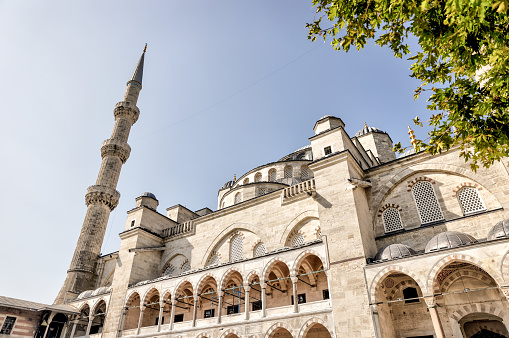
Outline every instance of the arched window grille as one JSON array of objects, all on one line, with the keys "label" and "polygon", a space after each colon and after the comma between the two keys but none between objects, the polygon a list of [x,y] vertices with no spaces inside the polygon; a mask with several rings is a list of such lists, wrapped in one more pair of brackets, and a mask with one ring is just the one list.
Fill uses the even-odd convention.
[{"label": "arched window grille", "polygon": [[306,165],[302,165],[304,166],[301,166],[301,177],[302,179],[306,179],[310,177],[309,173],[309,169]]},{"label": "arched window grille", "polygon": [[293,168],[290,166],[286,166],[284,169],[284,178],[292,178],[293,176]]},{"label": "arched window grille", "polygon": [[174,276],[175,268],[170,264],[165,270],[163,273],[163,275],[172,276]]},{"label": "arched window grille", "polygon": [[240,235],[237,235],[233,236],[230,242],[230,261],[235,261],[243,258],[243,237]]},{"label": "arched window grille", "polygon": [[291,243],[290,243],[292,247],[296,247],[301,245],[305,243],[304,237],[302,234],[298,233],[294,235],[291,240]]},{"label": "arched window grille", "polygon": [[213,254],[209,259],[207,265],[208,266],[220,264],[220,260],[219,255],[215,254]]},{"label": "arched window grille", "polygon": [[477,212],[481,211],[486,210],[485,206],[481,198],[477,189],[472,187],[463,187],[458,191],[457,196],[459,202],[463,211],[464,215],[466,215]]},{"label": "arched window grille", "polygon": [[425,224],[437,221],[444,220],[443,215],[432,185],[429,181],[419,181],[412,187],[412,191],[417,207],[422,224]]},{"label": "arched window grille", "polygon": [[265,243],[259,243],[255,246],[254,251],[254,257],[258,257],[262,256],[266,254],[266,248],[264,244]]},{"label": "arched window grille", "polygon": [[239,191],[235,196],[234,201],[235,204],[237,204],[241,202],[242,202],[242,195]]},{"label": "arched window grille", "polygon": [[262,174],[259,172],[255,174],[254,181],[256,182],[260,182],[262,179]]},{"label": "arched window grille", "polygon": [[403,229],[403,227],[400,215],[398,210],[394,208],[387,208],[382,214],[385,230],[386,233]]},{"label": "arched window grille", "polygon": [[181,271],[183,273],[190,270],[191,268],[190,264],[187,260],[186,262],[184,262],[182,266]]},{"label": "arched window grille", "polygon": [[243,185],[245,185],[249,183],[249,178],[245,178],[243,181]]},{"label": "arched window grille", "polygon": [[269,181],[272,182],[276,182],[277,177],[276,172],[276,170],[275,169],[271,169],[269,172]]}]

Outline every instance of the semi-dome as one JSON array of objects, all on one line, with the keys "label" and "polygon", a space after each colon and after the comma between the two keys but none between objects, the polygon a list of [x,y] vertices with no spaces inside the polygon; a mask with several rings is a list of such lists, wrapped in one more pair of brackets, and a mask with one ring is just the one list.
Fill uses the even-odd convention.
[{"label": "semi-dome", "polygon": [[140,194],[140,197],[149,197],[154,199],[157,200],[156,196],[152,193],[148,192],[144,192],[141,196]]},{"label": "semi-dome", "polygon": [[381,261],[397,259],[410,256],[416,254],[416,251],[406,245],[397,243],[399,244],[391,244],[381,248],[376,255],[374,259],[376,261]]},{"label": "semi-dome", "polygon": [[355,134],[355,137],[359,137],[373,132],[380,133],[384,133],[385,135],[385,132],[378,128],[374,127],[368,127],[366,124],[365,127],[359,131]]},{"label": "semi-dome", "polygon": [[433,237],[427,244],[425,250],[426,253],[437,251],[450,248],[458,247],[464,245],[470,244],[476,242],[476,240],[473,236],[463,233],[455,231],[447,231],[439,234]]},{"label": "semi-dome", "polygon": [[488,241],[506,237],[509,237],[509,219],[505,219],[497,223],[489,232],[487,238]]}]

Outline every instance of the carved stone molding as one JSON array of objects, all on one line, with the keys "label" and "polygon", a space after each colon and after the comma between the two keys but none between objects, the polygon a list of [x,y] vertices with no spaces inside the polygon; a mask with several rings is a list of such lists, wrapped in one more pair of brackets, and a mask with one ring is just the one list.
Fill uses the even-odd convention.
[{"label": "carved stone molding", "polygon": [[424,296],[424,300],[426,304],[428,307],[429,308],[436,306],[436,301],[435,297],[431,296]]},{"label": "carved stone molding", "polygon": [[94,185],[89,187],[85,196],[86,204],[87,206],[91,204],[103,204],[107,206],[112,210],[118,205],[120,194],[119,192],[112,188],[107,187],[98,185]]},{"label": "carved stone molding", "polygon": [[120,158],[123,164],[125,163],[129,157],[131,149],[127,143],[111,139],[108,139],[103,142],[101,149],[101,154],[102,158],[109,156],[115,156]]},{"label": "carved stone molding", "polygon": [[131,123],[132,124],[136,123],[139,117],[140,113],[139,108],[134,105],[130,102],[126,101],[121,101],[116,104],[114,110],[114,115],[116,119],[120,117],[125,117],[129,119]]}]

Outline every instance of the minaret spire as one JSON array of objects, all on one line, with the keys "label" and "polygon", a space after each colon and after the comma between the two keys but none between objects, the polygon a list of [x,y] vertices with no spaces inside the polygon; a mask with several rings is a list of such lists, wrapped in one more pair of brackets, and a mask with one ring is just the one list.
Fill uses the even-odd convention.
[{"label": "minaret spire", "polygon": [[102,164],[97,179],[96,184],[88,188],[85,197],[87,211],[75,251],[64,283],[55,301],[58,304],[74,298],[81,292],[95,288],[95,271],[97,260],[99,256],[110,212],[118,205],[120,194],[116,189],[122,165],[126,162],[129,157],[131,149],[127,142],[131,127],[137,120],[140,113],[136,104],[141,90],[145,50],[142,54],[130,81],[127,82],[127,86],[123,101],[116,104],[114,110],[115,122],[111,138],[104,141],[101,148]]}]

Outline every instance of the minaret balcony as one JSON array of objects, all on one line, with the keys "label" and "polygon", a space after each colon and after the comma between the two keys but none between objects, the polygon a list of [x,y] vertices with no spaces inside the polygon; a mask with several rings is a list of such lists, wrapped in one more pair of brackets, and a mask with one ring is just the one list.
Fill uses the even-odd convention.
[{"label": "minaret balcony", "polygon": [[121,101],[116,104],[114,110],[114,115],[116,119],[122,117],[128,118],[131,122],[131,124],[135,124],[138,119],[140,114],[139,108],[135,105],[132,103],[128,101]]},{"label": "minaret balcony", "polygon": [[101,150],[101,154],[102,158],[109,156],[115,156],[120,158],[123,164],[125,163],[129,157],[131,150],[130,146],[125,142],[113,139],[107,139],[102,143]]},{"label": "minaret balcony", "polygon": [[120,194],[117,190],[109,187],[98,185],[93,185],[88,188],[85,197],[87,206],[91,204],[103,204],[107,206],[112,210],[118,205]]}]

